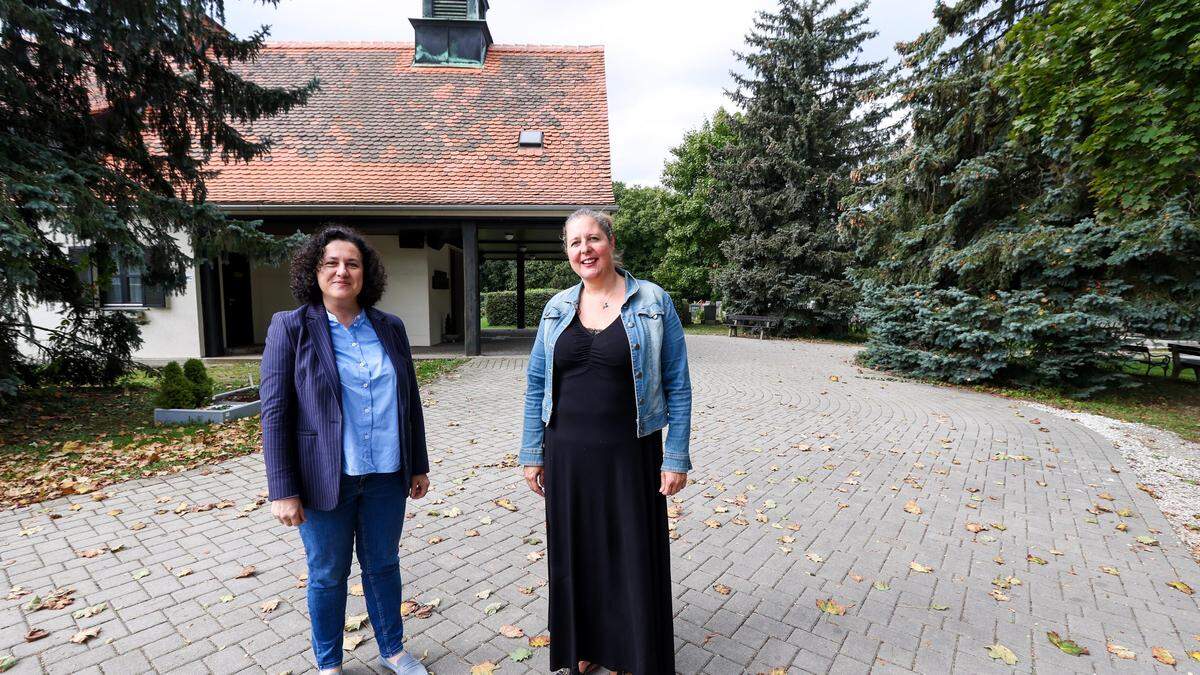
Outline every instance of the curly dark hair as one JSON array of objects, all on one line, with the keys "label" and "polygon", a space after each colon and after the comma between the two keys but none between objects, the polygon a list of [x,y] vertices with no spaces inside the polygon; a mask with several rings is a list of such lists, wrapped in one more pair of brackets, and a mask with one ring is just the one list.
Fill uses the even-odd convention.
[{"label": "curly dark hair", "polygon": [[363,259],[363,285],[357,297],[360,307],[365,308],[372,306],[380,300],[386,287],[387,275],[378,253],[366,241],[360,233],[346,226],[334,225],[325,227],[311,236],[293,255],[290,267],[290,289],[297,302],[308,304],[322,304],[323,296],[317,280],[317,268],[324,255],[325,248],[331,241],[340,240],[350,242],[358,248]]}]

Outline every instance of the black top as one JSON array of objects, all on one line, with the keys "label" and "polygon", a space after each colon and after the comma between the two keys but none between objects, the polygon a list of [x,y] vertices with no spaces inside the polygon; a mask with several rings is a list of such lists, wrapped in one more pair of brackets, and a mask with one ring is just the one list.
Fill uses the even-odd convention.
[{"label": "black top", "polygon": [[560,440],[593,443],[625,442],[636,437],[636,407],[632,373],[632,360],[629,344],[619,316],[593,336],[576,316],[560,336],[554,351],[553,414],[549,426]]}]

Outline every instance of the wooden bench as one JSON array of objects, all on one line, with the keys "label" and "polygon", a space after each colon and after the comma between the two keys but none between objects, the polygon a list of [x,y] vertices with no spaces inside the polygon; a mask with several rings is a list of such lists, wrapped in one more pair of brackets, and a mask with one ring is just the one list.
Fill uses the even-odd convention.
[{"label": "wooden bench", "polygon": [[1197,381],[1200,382],[1200,343],[1190,342],[1170,342],[1167,346],[1170,351],[1172,364],[1171,377],[1177,379],[1183,370],[1192,369]]},{"label": "wooden bench", "polygon": [[763,338],[766,331],[772,329],[781,323],[780,318],[767,316],[745,315],[726,315],[725,324],[729,329],[729,337],[736,337],[740,328],[750,332],[757,332],[759,339]]}]

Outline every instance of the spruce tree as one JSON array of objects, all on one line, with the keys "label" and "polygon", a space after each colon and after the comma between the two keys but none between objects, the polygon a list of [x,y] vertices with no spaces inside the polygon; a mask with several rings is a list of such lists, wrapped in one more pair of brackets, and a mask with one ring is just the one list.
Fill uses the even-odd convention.
[{"label": "spruce tree", "polygon": [[[844,221],[860,238],[861,317],[871,332],[864,358],[869,364],[915,375],[959,382],[993,381],[1040,386],[1064,386],[1082,396],[1126,379],[1104,366],[1123,340],[1194,332],[1200,307],[1200,287],[1194,262],[1200,253],[1195,204],[1195,180],[1143,154],[1126,150],[1144,134],[1163,141],[1167,135],[1135,118],[1153,119],[1157,93],[1175,118],[1156,117],[1177,132],[1163,157],[1186,156],[1198,119],[1185,106],[1195,101],[1196,61],[1185,58],[1193,31],[1176,30],[1198,13],[1185,2],[1154,0],[1130,14],[1120,2],[968,0],[936,9],[937,26],[899,49],[908,71],[891,92],[907,106],[910,134],[901,150],[866,173],[880,178],[854,195]],[[1170,93],[1191,86],[1191,96]]]},{"label": "spruce tree", "polygon": [[893,134],[886,122],[889,109],[879,96],[889,77],[885,63],[860,60],[861,45],[876,34],[866,28],[866,2],[836,10],[834,0],[781,0],[778,12],[760,12],[747,39],[748,51],[738,54],[747,74],[735,74],[736,90],[729,94],[745,113],[729,121],[734,138],[717,161],[716,177],[725,190],[712,209],[716,220],[728,223],[734,232],[722,247],[728,262],[714,273],[713,282],[725,301],[725,312],[783,316],[785,332],[845,333],[856,301],[856,291],[846,274],[854,259],[854,245],[838,227],[840,203],[859,174],[857,170],[886,148]]},{"label": "spruce tree", "polygon": [[[97,288],[104,288],[119,264],[142,269],[142,282],[169,292],[184,288],[191,260],[177,241],[183,239],[201,255],[228,248],[254,254],[282,254],[280,242],[260,232],[254,224],[228,219],[205,201],[205,178],[224,161],[245,163],[268,153],[270,142],[243,132],[249,124],[303,104],[318,85],[315,80],[285,88],[260,86],[239,74],[265,44],[266,29],[241,39],[222,28],[223,0],[5,0],[0,3],[0,191],[0,398],[14,393],[32,370],[18,350],[18,341],[27,340],[51,357],[49,335],[70,343],[97,362],[127,360],[138,336],[131,318],[98,310]],[[28,309],[35,304],[50,304],[66,316],[63,326],[32,326]],[[86,247],[79,260],[69,256],[68,244]],[[97,272],[90,280],[82,273],[87,268]],[[113,369],[98,369],[106,379]]]}]

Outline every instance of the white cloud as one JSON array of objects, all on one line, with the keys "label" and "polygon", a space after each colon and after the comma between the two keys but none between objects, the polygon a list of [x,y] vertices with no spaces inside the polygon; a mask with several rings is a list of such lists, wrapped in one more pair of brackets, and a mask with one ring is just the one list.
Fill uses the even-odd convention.
[{"label": "white cloud", "polygon": [[[594,44],[605,45],[613,174],[616,180],[646,184],[657,183],[670,147],[676,145],[686,130],[697,127],[719,106],[733,107],[723,93],[734,85],[728,71],[738,66],[732,51],[739,50],[757,12],[776,8],[775,0],[607,0],[603,2],[556,0],[492,0],[488,20],[493,39],[502,44]],[[271,40],[304,41],[412,41],[412,29],[407,18],[420,15],[421,0],[282,0],[277,8],[245,0],[227,3],[227,28],[242,36],[264,24],[271,25]],[[867,11],[880,36],[867,45],[864,56],[873,59],[891,57],[894,42],[911,39],[932,24],[933,0],[878,0]]]}]

